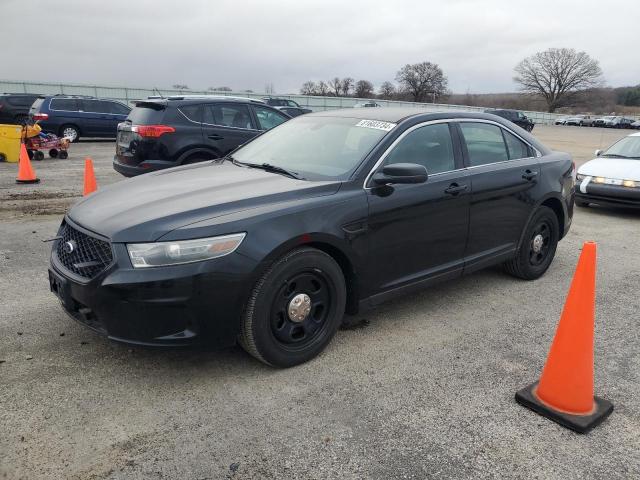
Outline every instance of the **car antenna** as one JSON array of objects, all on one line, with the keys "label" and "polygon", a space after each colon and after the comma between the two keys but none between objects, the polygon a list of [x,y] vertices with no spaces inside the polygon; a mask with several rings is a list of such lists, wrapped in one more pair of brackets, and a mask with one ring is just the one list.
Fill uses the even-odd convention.
[{"label": "car antenna", "polygon": [[154,90],[157,92],[161,99],[165,99],[165,98],[156,86],[155,88],[154,86]]}]

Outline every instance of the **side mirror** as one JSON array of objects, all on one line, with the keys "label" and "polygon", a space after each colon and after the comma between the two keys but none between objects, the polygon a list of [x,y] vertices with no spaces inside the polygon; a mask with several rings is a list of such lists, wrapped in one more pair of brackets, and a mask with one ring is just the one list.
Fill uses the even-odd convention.
[{"label": "side mirror", "polygon": [[594,153],[596,157],[598,157],[602,154],[602,150],[599,149],[594,152]]},{"label": "side mirror", "polygon": [[397,163],[385,166],[382,170],[375,173],[372,178],[374,183],[377,185],[398,184],[416,184],[426,182],[428,176],[426,168],[423,165],[407,163]]}]

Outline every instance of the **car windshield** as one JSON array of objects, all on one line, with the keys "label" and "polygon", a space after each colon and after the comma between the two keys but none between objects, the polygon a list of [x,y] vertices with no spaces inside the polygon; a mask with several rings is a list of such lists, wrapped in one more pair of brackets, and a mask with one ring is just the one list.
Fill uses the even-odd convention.
[{"label": "car windshield", "polygon": [[609,157],[619,157],[636,159],[640,159],[640,136],[627,136],[622,139],[613,145],[600,156]]},{"label": "car windshield", "polygon": [[233,159],[243,163],[260,164],[267,164],[295,172],[309,180],[327,180],[346,179],[372,149],[396,124],[391,123],[351,118],[318,116],[314,117],[304,116],[298,117],[264,133],[233,153]]}]

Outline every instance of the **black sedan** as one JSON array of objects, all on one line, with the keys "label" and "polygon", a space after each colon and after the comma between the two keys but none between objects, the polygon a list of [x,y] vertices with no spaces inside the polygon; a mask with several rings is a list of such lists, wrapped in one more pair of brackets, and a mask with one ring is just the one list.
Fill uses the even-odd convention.
[{"label": "black sedan", "polygon": [[354,314],[406,292],[497,264],[504,264],[508,272],[523,279],[538,279],[552,263],[558,241],[567,233],[572,219],[575,171],[570,155],[549,150],[528,133],[500,117],[478,113],[434,113],[391,109],[356,109],[308,114],[292,120],[260,135],[226,158],[143,175],[102,189],[78,202],[65,217],[53,246],[49,274],[51,288],[71,317],[112,339],[137,344],[165,346],[199,344],[225,346],[238,342],[252,355],[271,366],[288,367],[309,360],[322,351],[340,326],[345,312]]}]

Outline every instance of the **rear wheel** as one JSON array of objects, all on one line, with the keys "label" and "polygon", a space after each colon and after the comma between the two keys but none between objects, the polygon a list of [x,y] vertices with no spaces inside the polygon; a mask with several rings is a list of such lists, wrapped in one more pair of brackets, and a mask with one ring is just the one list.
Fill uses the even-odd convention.
[{"label": "rear wheel", "polygon": [[48,153],[51,158],[57,158],[59,153],[60,152],[56,149],[50,149]]},{"label": "rear wheel", "polygon": [[74,125],[63,125],[59,131],[59,136],[69,138],[71,142],[78,142],[80,134],[78,127]]},{"label": "rear wheel", "polygon": [[63,150],[59,152],[58,157],[60,159],[67,159],[68,157],[68,152],[64,150]]},{"label": "rear wheel", "polygon": [[330,341],[341,324],[345,309],[346,297],[345,281],[341,270],[333,258],[321,251],[311,248],[301,248],[290,252],[275,262],[256,284],[247,303],[242,320],[239,342],[248,353],[264,363],[277,367],[291,367],[310,360],[320,353]]},{"label": "rear wheel", "polygon": [[37,150],[33,152],[33,159],[37,161],[45,160],[44,159],[45,157],[44,152],[40,151],[41,150]]},{"label": "rear wheel", "polygon": [[545,273],[554,258],[559,238],[559,224],[555,212],[547,206],[541,206],[534,214],[526,228],[522,241],[514,258],[505,263],[505,270],[510,274],[519,278],[530,280],[537,279]]}]

